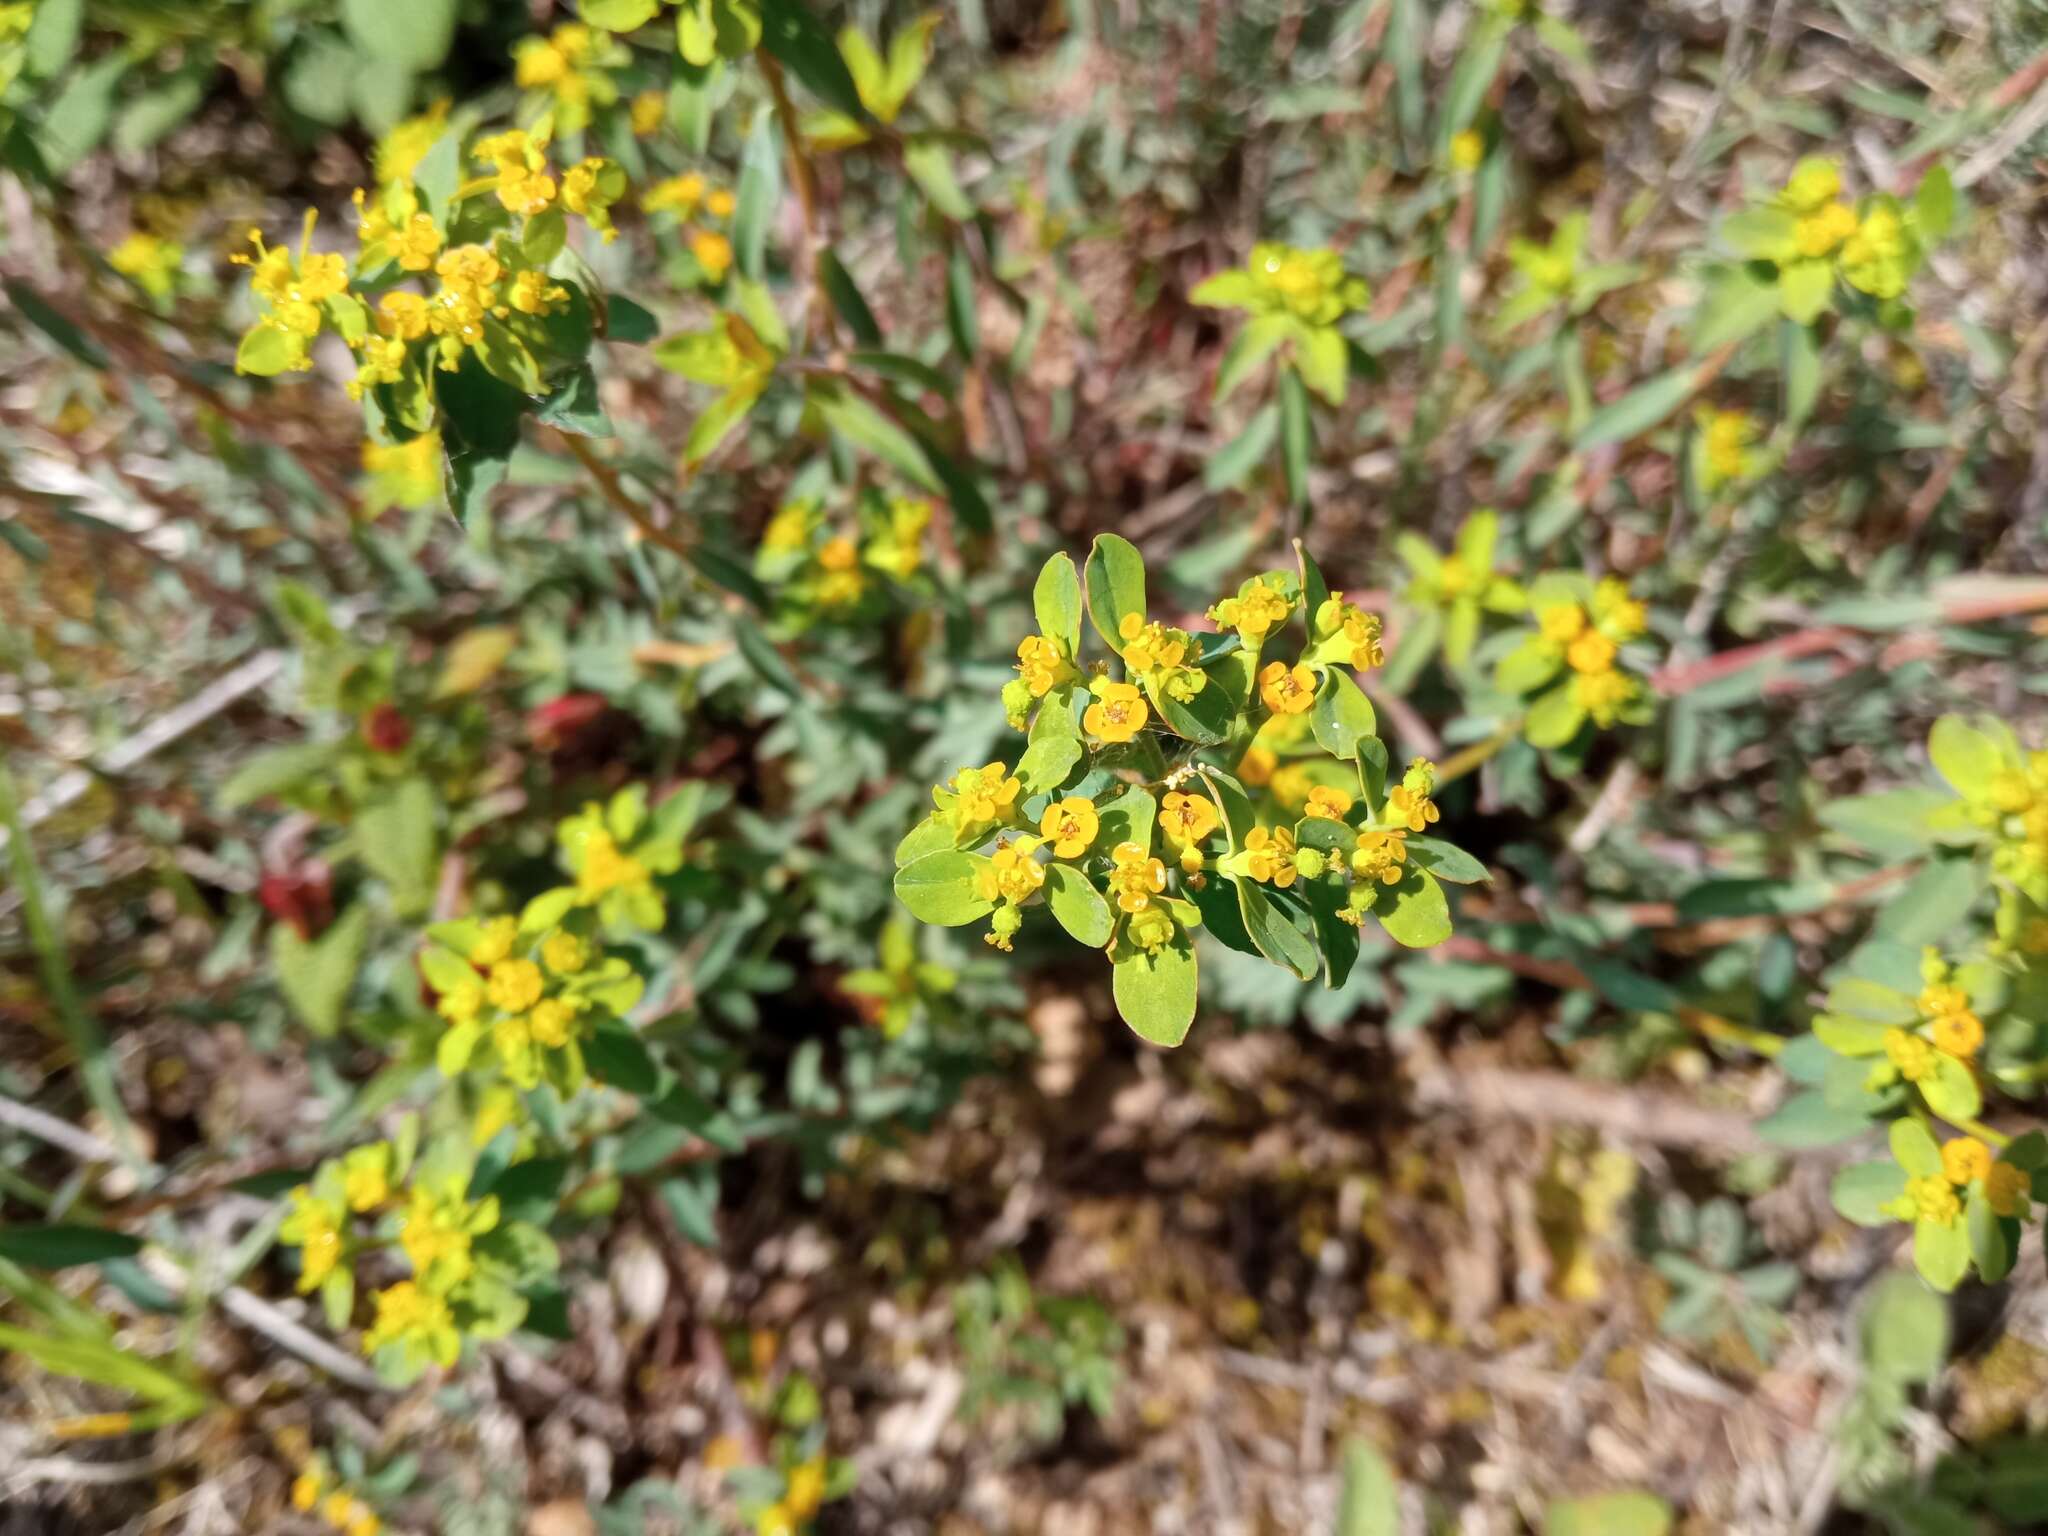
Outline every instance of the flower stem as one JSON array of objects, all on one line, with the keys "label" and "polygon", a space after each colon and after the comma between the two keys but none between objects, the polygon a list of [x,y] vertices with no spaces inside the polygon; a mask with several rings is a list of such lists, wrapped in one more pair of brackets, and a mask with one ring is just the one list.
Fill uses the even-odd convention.
[{"label": "flower stem", "polygon": [[1496,754],[1519,735],[1522,722],[1518,719],[1503,726],[1487,738],[1461,749],[1437,767],[1436,784],[1440,786],[1473,772]]}]

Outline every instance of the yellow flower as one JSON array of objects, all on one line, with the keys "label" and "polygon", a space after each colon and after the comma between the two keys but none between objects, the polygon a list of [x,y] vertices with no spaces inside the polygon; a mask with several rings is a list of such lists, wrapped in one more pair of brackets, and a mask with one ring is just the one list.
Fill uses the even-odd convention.
[{"label": "yellow flower", "polygon": [[1440,819],[1439,809],[1427,793],[1418,793],[1404,784],[1391,789],[1388,794],[1388,816],[1390,820],[1405,827],[1407,831],[1420,833]]},{"label": "yellow flower", "polygon": [[603,157],[589,157],[565,172],[562,183],[562,201],[568,211],[585,218],[591,227],[608,243],[617,236],[609,212],[611,205],[625,190],[624,172]]},{"label": "yellow flower", "polygon": [[650,186],[640,198],[642,209],[649,213],[668,211],[688,220],[694,214],[706,195],[707,183],[702,175],[692,172],[665,179]]},{"label": "yellow flower", "polygon": [[721,281],[733,264],[734,254],[730,239],[716,231],[697,231],[690,237],[690,251],[709,279],[714,282]]},{"label": "yellow flower", "polygon": [[1353,872],[1361,878],[1391,885],[1399,882],[1406,857],[1404,829],[1370,830],[1362,832],[1350,861]]},{"label": "yellow flower", "polygon": [[522,1013],[540,999],[544,989],[544,979],[539,966],[527,959],[514,958],[501,961],[491,967],[486,987],[487,998],[494,1007],[509,1013]]},{"label": "yellow flower", "polygon": [[1166,890],[1165,864],[1136,842],[1123,842],[1112,849],[1113,868],[1109,877],[1109,888],[1116,896],[1118,908],[1127,913],[1144,912],[1151,904],[1151,897]]},{"label": "yellow flower", "polygon": [[401,121],[379,141],[374,152],[374,170],[380,185],[408,181],[418,166],[441,136],[445,128],[449,102],[444,98],[426,112]]},{"label": "yellow flower", "polygon": [[755,1536],[797,1536],[797,1519],[783,1504],[777,1503],[764,1508],[755,1518]]},{"label": "yellow flower", "polygon": [[1174,847],[1189,848],[1205,839],[1215,831],[1221,821],[1214,803],[1208,795],[1172,791],[1163,797],[1160,807],[1160,825],[1162,833]]},{"label": "yellow flower", "polygon": [[580,937],[565,930],[557,930],[544,941],[541,950],[542,960],[550,971],[563,976],[575,974],[583,970],[589,961],[589,948]]},{"label": "yellow flower", "polygon": [[765,552],[785,554],[800,550],[807,544],[815,519],[815,508],[810,502],[800,501],[786,504],[775,512],[763,530],[761,549]]},{"label": "yellow flower", "polygon": [[826,1464],[823,1456],[817,1456],[790,1470],[783,1502],[797,1520],[807,1519],[821,1507],[826,1487]]},{"label": "yellow flower", "polygon": [[1844,277],[1852,286],[1881,299],[1897,298],[1904,290],[1909,272],[1910,253],[1906,229],[1897,211],[1881,203],[1871,208],[1853,235],[1843,244],[1840,255]]},{"label": "yellow flower", "polygon": [[1781,201],[1795,212],[1812,214],[1836,199],[1841,189],[1840,167],[1832,160],[1822,157],[1808,157],[1798,163],[1781,196]]},{"label": "yellow flower", "polygon": [[1483,136],[1475,130],[1467,129],[1455,134],[1450,143],[1450,161],[1453,169],[1460,173],[1469,173],[1477,168],[1483,158],[1485,146]]},{"label": "yellow flower", "polygon": [[1030,856],[1038,845],[1037,840],[1026,838],[1000,845],[977,876],[977,889],[982,899],[987,901],[1006,900],[1015,905],[1026,901],[1042,887],[1045,879],[1044,866]]},{"label": "yellow flower", "polygon": [[1993,1164],[1993,1158],[1989,1148],[1983,1142],[1972,1136],[1962,1136],[1946,1142],[1940,1150],[1944,1175],[1952,1184],[1967,1185],[1973,1181],[1986,1178]]},{"label": "yellow flower", "polygon": [[465,1025],[474,1021],[482,1007],[484,999],[484,989],[481,981],[469,979],[441,994],[437,1006],[437,1012],[451,1024]]},{"label": "yellow flower", "polygon": [[1017,670],[1034,698],[1042,698],[1054,687],[1074,674],[1056,644],[1042,635],[1034,634],[1025,637],[1019,644]]},{"label": "yellow flower", "polygon": [[1924,1039],[1901,1028],[1887,1029],[1883,1039],[1885,1055],[1901,1077],[1910,1082],[1922,1082],[1935,1075],[1935,1052]]},{"label": "yellow flower", "polygon": [[471,1144],[479,1148],[488,1145],[502,1129],[519,1122],[524,1107],[516,1089],[506,1084],[497,1084],[485,1090],[479,1100],[471,1129]]},{"label": "yellow flower", "polygon": [[1917,1219],[1946,1227],[1954,1225],[1962,1208],[1954,1187],[1942,1175],[1911,1178],[1906,1192],[1917,1212]]},{"label": "yellow flower", "polygon": [[113,269],[132,280],[153,298],[162,299],[172,294],[185,252],[181,246],[144,231],[128,235],[108,253],[108,260]]},{"label": "yellow flower", "polygon": [[1744,478],[1749,470],[1748,448],[1755,435],[1755,425],[1747,413],[1737,410],[1710,410],[1701,412],[1705,469],[1705,489],[1711,491],[1726,483]]},{"label": "yellow flower", "polygon": [[1602,728],[1610,727],[1619,716],[1621,710],[1629,705],[1637,695],[1638,687],[1636,681],[1617,669],[1611,669],[1603,672],[1575,674],[1572,680],[1574,701]]},{"label": "yellow flower", "polygon": [[1210,617],[1217,623],[1237,629],[1246,644],[1255,646],[1263,641],[1265,636],[1284,622],[1292,608],[1292,603],[1276,581],[1261,579],[1242,595],[1219,602],[1210,611]]},{"label": "yellow flower", "polygon": [[307,253],[302,260],[301,271],[294,298],[316,304],[341,295],[347,291],[348,283],[346,263],[340,253]]},{"label": "yellow flower", "polygon": [[587,903],[617,889],[644,886],[651,882],[651,873],[640,860],[621,851],[608,829],[597,827],[589,832],[583,846],[582,862],[577,874],[578,895]]},{"label": "yellow flower", "polygon": [[460,1351],[460,1336],[454,1326],[446,1300],[406,1280],[375,1294],[376,1317],[364,1336],[364,1352],[372,1354],[389,1344],[405,1345],[409,1355],[421,1356],[443,1365],[452,1364]]},{"label": "yellow flower", "polygon": [[554,179],[544,172],[516,166],[505,166],[500,169],[496,195],[502,206],[512,213],[529,216],[545,211],[554,200],[557,189]]},{"label": "yellow flower", "polygon": [[551,282],[546,274],[537,268],[520,271],[515,277],[507,299],[512,308],[526,314],[544,315],[550,312],[551,306],[568,301],[569,293],[565,286]]},{"label": "yellow flower", "polygon": [[1922,1013],[1930,1018],[1969,1011],[1968,994],[1960,987],[1944,980],[1928,984],[1919,996],[1918,1002]]},{"label": "yellow flower", "polygon": [[568,1044],[573,1035],[577,1006],[565,997],[544,998],[533,1006],[527,1020],[532,1041],[545,1048],[558,1049]]},{"label": "yellow flower", "polygon": [[1087,799],[1076,796],[1069,796],[1048,807],[1040,821],[1040,835],[1051,843],[1054,855],[1059,858],[1072,858],[1082,853],[1094,841],[1099,829],[1099,818],[1095,806]]},{"label": "yellow flower", "polygon": [[346,1536],[379,1536],[383,1528],[379,1517],[368,1508],[359,1506],[346,1528]]},{"label": "yellow flower", "polygon": [[1276,714],[1299,714],[1308,711],[1313,704],[1316,687],[1315,675],[1308,666],[1298,663],[1291,667],[1277,660],[1264,666],[1259,675],[1260,695],[1267,708]]},{"label": "yellow flower", "polygon": [[706,211],[711,217],[723,219],[730,218],[736,210],[736,197],[729,189],[720,188],[709,192],[705,203]]},{"label": "yellow flower", "polygon": [[356,1509],[356,1501],[345,1492],[337,1490],[326,1497],[321,1506],[321,1512],[326,1521],[335,1527],[345,1529]]},{"label": "yellow flower", "polygon": [[1361,672],[1385,664],[1382,619],[1344,600],[1341,593],[1334,593],[1318,608],[1315,620],[1317,634],[1330,637],[1341,632],[1351,648],[1350,665]]},{"label": "yellow flower", "polygon": [[1586,631],[1571,642],[1566,651],[1566,660],[1574,671],[1583,674],[1605,673],[1613,668],[1617,652],[1615,642],[1596,629]]},{"label": "yellow flower", "polygon": [[1095,685],[1096,698],[1084,711],[1083,728],[1110,744],[1132,740],[1145,725],[1149,717],[1149,707],[1136,685],[1103,681]]},{"label": "yellow flower", "polygon": [[1162,905],[1149,905],[1144,909],[1132,914],[1126,927],[1126,939],[1147,954],[1155,955],[1172,941],[1175,935],[1176,927],[1173,917]]},{"label": "yellow flower", "polygon": [[502,265],[490,250],[480,245],[469,244],[449,249],[436,262],[434,270],[448,291],[486,307],[494,301],[494,286],[503,274]]},{"label": "yellow flower", "polygon": [[1000,762],[993,762],[981,768],[964,768],[955,775],[949,787],[957,798],[952,808],[954,825],[958,831],[965,832],[1007,819],[1021,792],[1021,782],[1010,775]]},{"label": "yellow flower", "polygon": [[316,1289],[338,1265],[343,1253],[341,1226],[344,1214],[335,1203],[314,1194],[310,1186],[300,1185],[291,1192],[291,1208],[279,1230],[281,1240],[301,1247],[301,1274],[297,1289],[302,1293]]},{"label": "yellow flower", "polygon": [[394,291],[381,296],[378,306],[378,322],[380,331],[391,338],[404,342],[418,340],[427,334],[429,327],[429,302],[421,295],[408,291]]},{"label": "yellow flower", "polygon": [[1127,613],[1119,624],[1119,633],[1123,642],[1122,659],[1132,671],[1141,673],[1181,667],[1187,651],[1187,637],[1158,622],[1147,624],[1137,613]]},{"label": "yellow flower", "polygon": [[1341,789],[1318,784],[1309,791],[1304,814],[1310,818],[1342,821],[1353,803],[1351,796]]},{"label": "yellow flower", "polygon": [[423,211],[412,215],[392,241],[393,250],[399,266],[404,270],[418,272],[430,269],[443,245],[443,235],[431,216]]},{"label": "yellow flower", "polygon": [[1931,1031],[1934,1047],[1950,1056],[1965,1060],[1971,1058],[1983,1044],[1985,1033],[1983,1025],[1974,1013],[1964,1010],[1938,1017],[1933,1021]]},{"label": "yellow flower", "polygon": [[1269,747],[1255,741],[1247,750],[1237,766],[1237,777],[1247,786],[1256,788],[1265,786],[1269,783],[1278,765],[1277,754]]},{"label": "yellow flower", "polygon": [[354,1149],[344,1156],[342,1167],[346,1203],[352,1212],[363,1213],[383,1204],[390,1194],[389,1178],[392,1149],[389,1143],[380,1142]]},{"label": "yellow flower", "polygon": [[294,1508],[301,1511],[311,1511],[319,1501],[324,1485],[322,1476],[316,1468],[309,1468],[299,1474],[292,1484],[290,1498]]},{"label": "yellow flower", "polygon": [[1810,258],[1821,258],[1832,254],[1857,232],[1858,222],[1855,212],[1848,204],[1837,201],[1825,205],[1814,212],[1798,219],[1795,225],[1794,242],[1801,255]]},{"label": "yellow flower", "polygon": [[1984,1175],[1987,1202],[1994,1213],[2002,1217],[2024,1216],[2028,1211],[2030,1180],[2026,1171],[2011,1163],[2000,1162],[1992,1165]]},{"label": "yellow flower", "polygon": [[1610,576],[1601,579],[1595,586],[1592,602],[1592,615],[1603,631],[1620,643],[1640,637],[1647,630],[1647,609],[1644,603],[1631,597],[1626,584],[1621,578]]},{"label": "yellow flower", "polygon": [[1246,835],[1244,849],[1249,854],[1248,867],[1253,879],[1283,888],[1292,885],[1298,874],[1294,860],[1295,844],[1292,831],[1285,827],[1272,828],[1256,827]]},{"label": "yellow flower", "polygon": [[1587,617],[1583,608],[1575,602],[1550,605],[1540,609],[1537,616],[1540,633],[1545,640],[1561,647],[1567,646],[1579,637],[1587,628]]},{"label": "yellow flower", "polygon": [[639,92],[633,99],[629,108],[629,118],[632,131],[638,138],[653,134],[660,126],[665,115],[666,99],[665,94],[656,88]]}]

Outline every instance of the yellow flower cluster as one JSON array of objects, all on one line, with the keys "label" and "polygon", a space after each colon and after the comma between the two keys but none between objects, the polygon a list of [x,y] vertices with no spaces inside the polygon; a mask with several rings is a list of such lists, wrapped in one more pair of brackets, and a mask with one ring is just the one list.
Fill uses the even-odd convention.
[{"label": "yellow flower cluster", "polygon": [[1588,588],[1581,578],[1541,578],[1528,593],[1536,631],[1499,663],[1495,683],[1508,693],[1544,689],[1528,715],[1529,738],[1540,746],[1563,746],[1588,719],[1601,730],[1643,714],[1646,702],[1641,682],[1619,665],[1619,648],[1646,633],[1647,611],[1619,578],[1607,577]]},{"label": "yellow flower cluster", "polygon": [[1888,199],[1870,199],[1861,213],[1843,198],[1839,164],[1822,156],[1801,160],[1778,198],[1778,204],[1793,216],[1792,248],[1798,260],[1829,263],[1848,284],[1881,300],[1902,295],[1917,259],[1917,245],[1901,211]]},{"label": "yellow flower cluster", "polygon": [[[357,279],[378,280],[388,269],[438,280],[431,293],[396,287],[380,294],[374,310],[350,290],[350,267],[339,253],[310,250],[314,216],[309,212],[298,254],[267,246],[260,231],[249,232],[254,254],[233,258],[252,268],[251,287],[262,315],[237,352],[238,369],[262,375],[309,369],[311,340],[330,327],[358,354],[357,372],[348,387],[354,398],[373,387],[403,385],[432,356],[444,371],[458,368],[466,350],[494,346],[483,355],[494,369],[518,368],[514,378],[538,377],[531,349],[545,340],[527,324],[562,309],[573,295],[533,258],[532,220],[580,216],[605,240],[615,235],[608,210],[626,191],[625,173],[612,161],[589,157],[556,177],[547,160],[545,135],[514,129],[481,139],[472,153],[493,172],[458,192],[457,201],[489,189],[509,212],[528,220],[525,232],[450,247],[446,238],[450,209],[430,212],[408,174],[383,181],[374,193],[356,190]],[[389,157],[393,167],[413,158],[409,149]],[[437,117],[414,121],[436,127]]]},{"label": "yellow flower cluster", "polygon": [[1257,309],[1285,313],[1314,325],[1331,325],[1347,312],[1363,308],[1370,294],[1363,279],[1345,273],[1340,255],[1331,249],[1308,250],[1270,241],[1255,245],[1247,262]]},{"label": "yellow flower cluster", "polygon": [[2024,1217],[2030,1208],[2030,1179],[2024,1168],[1996,1160],[1990,1148],[1975,1136],[1963,1135],[1945,1143],[1940,1147],[1941,1173],[1910,1178],[1901,1197],[1888,1211],[1899,1219],[1931,1223],[1950,1228],[1962,1217],[1964,1201],[1972,1185],[1981,1185],[1986,1204],[1996,1217]]},{"label": "yellow flower cluster", "polygon": [[549,35],[523,38],[514,47],[515,80],[520,87],[547,96],[557,123],[564,133],[579,132],[589,124],[594,109],[617,102],[618,88],[609,70],[628,61],[627,51],[608,34],[574,21],[557,26]]},{"label": "yellow flower cluster", "polygon": [[683,227],[686,244],[707,279],[713,286],[722,281],[733,265],[734,251],[728,230],[692,226],[700,211],[708,220],[727,225],[736,210],[736,199],[730,190],[712,185],[701,173],[689,172],[665,179],[648,187],[639,202],[648,214],[670,213]]},{"label": "yellow flower cluster", "polygon": [[295,1509],[305,1513],[317,1513],[324,1522],[344,1536],[380,1536],[383,1526],[381,1519],[369,1505],[340,1486],[321,1462],[308,1464],[293,1481],[290,1492],[291,1503]]},{"label": "yellow flower cluster", "polygon": [[959,836],[969,836],[1009,821],[1023,786],[1000,762],[993,762],[981,768],[964,768],[958,771],[947,788],[934,790],[934,798],[940,812],[945,814]]},{"label": "yellow flower cluster", "polygon": [[137,231],[127,236],[108,253],[108,263],[117,272],[131,280],[154,300],[162,301],[172,295],[181,276],[184,250],[180,244],[146,231]]},{"label": "yellow flower cluster", "polygon": [[935,511],[932,501],[919,497],[868,493],[861,498],[859,526],[850,531],[830,525],[814,500],[789,502],[777,511],[764,529],[756,560],[757,576],[780,585],[793,619],[803,624],[821,617],[847,619],[874,593],[891,590],[873,579],[878,575],[902,587],[915,583],[927,560],[926,542]]},{"label": "yellow flower cluster", "polygon": [[[521,1089],[534,1088],[546,1076],[564,1091],[572,1091],[586,1076],[579,1040],[597,1020],[626,1011],[638,1000],[640,980],[619,957],[595,958],[585,939],[557,925],[532,933],[510,916],[440,925],[429,933],[439,942],[422,956],[423,972],[438,994],[436,1010],[449,1026],[438,1045],[437,1060],[444,1075],[455,1077],[469,1068],[477,1048],[486,1041],[509,1082]],[[628,880],[628,861],[614,851],[598,857],[606,880]],[[580,877],[578,887],[564,893],[591,905],[620,887],[613,884],[587,886]]]}]

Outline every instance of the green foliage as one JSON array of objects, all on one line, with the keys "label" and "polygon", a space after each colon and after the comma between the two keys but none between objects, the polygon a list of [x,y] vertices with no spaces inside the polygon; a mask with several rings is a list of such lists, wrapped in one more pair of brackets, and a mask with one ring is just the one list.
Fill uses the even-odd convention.
[{"label": "green foliage", "polygon": [[1034,1291],[1022,1269],[1006,1262],[988,1274],[962,1283],[953,1293],[955,1336],[966,1366],[966,1382],[959,1412],[971,1421],[1013,1420],[1028,1439],[1044,1443],[1058,1438],[1068,1411],[1082,1407],[1100,1418],[1110,1414],[1122,1373],[1117,1359],[1124,1347],[1124,1333],[1104,1306],[1090,1298],[1046,1296]]}]

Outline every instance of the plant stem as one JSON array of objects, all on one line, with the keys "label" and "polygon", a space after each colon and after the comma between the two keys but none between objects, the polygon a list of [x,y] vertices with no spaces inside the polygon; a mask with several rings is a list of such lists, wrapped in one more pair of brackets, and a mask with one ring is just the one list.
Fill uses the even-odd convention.
[{"label": "plant stem", "polygon": [[607,502],[627,518],[643,536],[686,561],[694,559],[690,545],[679,536],[653,521],[646,508],[626,493],[616,473],[597,456],[587,440],[579,435],[565,432],[560,434],[572,453],[589,473]]},{"label": "plant stem", "polygon": [[754,54],[766,80],[784,130],[791,175],[800,206],[806,246],[804,266],[811,273],[810,307],[829,338],[833,325],[831,307],[826,303],[821,271],[824,247],[819,235],[816,177],[780,62],[763,48],[757,48]]},{"label": "plant stem", "polygon": [[104,1035],[80,999],[62,941],[46,906],[41,872],[21,814],[18,787],[11,769],[0,761],[0,827],[6,828],[14,879],[21,892],[24,924],[35,951],[48,995],[74,1055],[89,1099],[105,1121],[125,1161],[138,1176],[151,1176],[155,1171],[142,1155],[135,1128],[119,1096]]},{"label": "plant stem", "polygon": [[1477,769],[1518,736],[1521,728],[1521,720],[1515,720],[1497,730],[1494,734],[1483,740],[1461,749],[1438,766],[1435,783],[1440,786],[1464,776]]}]

